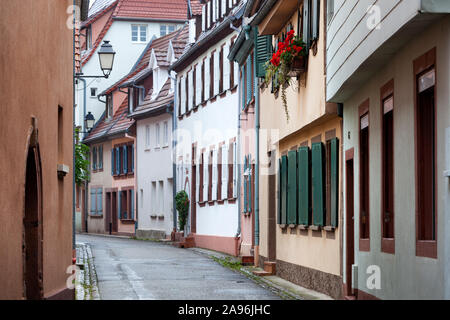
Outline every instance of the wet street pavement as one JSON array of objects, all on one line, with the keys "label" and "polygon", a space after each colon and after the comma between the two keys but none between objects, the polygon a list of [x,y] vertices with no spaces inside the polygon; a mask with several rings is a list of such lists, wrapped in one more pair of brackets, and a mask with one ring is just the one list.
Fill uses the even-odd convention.
[{"label": "wet street pavement", "polygon": [[97,277],[100,295],[102,300],[150,300],[154,299],[171,300],[205,300],[218,299],[257,300],[280,299],[277,295],[253,282],[242,274],[235,272],[224,267],[213,260],[192,250],[179,248],[163,243],[120,238],[86,235],[77,235],[76,242],[85,243],[91,245]]}]

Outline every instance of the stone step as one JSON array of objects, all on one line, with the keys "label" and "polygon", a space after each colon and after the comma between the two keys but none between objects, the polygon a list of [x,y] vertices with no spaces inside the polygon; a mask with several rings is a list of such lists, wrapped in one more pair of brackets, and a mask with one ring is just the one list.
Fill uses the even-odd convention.
[{"label": "stone step", "polygon": [[272,274],[263,270],[255,270],[251,272],[254,273],[252,274],[263,277],[264,276],[271,276]]},{"label": "stone step", "polygon": [[267,261],[265,262],[264,263],[264,271],[265,271],[271,274],[271,275],[275,275],[276,273],[276,262]]}]

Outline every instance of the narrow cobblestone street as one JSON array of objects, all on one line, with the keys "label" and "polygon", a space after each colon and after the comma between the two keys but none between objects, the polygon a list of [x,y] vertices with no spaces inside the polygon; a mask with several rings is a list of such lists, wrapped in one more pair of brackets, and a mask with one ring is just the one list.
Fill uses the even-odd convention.
[{"label": "narrow cobblestone street", "polygon": [[223,267],[216,262],[191,250],[181,249],[162,243],[110,237],[85,235],[77,235],[77,242],[89,244],[92,249],[92,255],[98,279],[98,286],[101,299],[106,300],[124,300],[137,299],[144,300],[163,299],[180,300],[237,299],[242,300],[281,299],[276,295],[268,290],[261,287],[243,275]]}]

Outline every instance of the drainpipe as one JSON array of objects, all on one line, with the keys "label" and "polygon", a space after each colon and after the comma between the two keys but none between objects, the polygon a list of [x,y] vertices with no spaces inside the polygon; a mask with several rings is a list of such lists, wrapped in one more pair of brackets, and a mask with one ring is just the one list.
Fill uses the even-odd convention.
[{"label": "drainpipe", "polygon": [[[253,65],[254,69],[253,71],[255,84],[255,115],[256,153],[255,176],[255,217],[254,215],[255,223],[255,246],[254,255],[255,259],[254,262],[257,267],[259,264],[259,244],[260,240],[259,233],[259,167],[260,163],[259,156],[259,141],[260,119],[260,104],[259,106],[260,101],[258,83],[258,79],[256,76],[256,56],[254,53],[254,58]],[[254,48],[257,49],[257,43],[258,29],[256,26],[254,29]]]},{"label": "drainpipe", "polygon": [[176,109],[177,103],[177,99],[178,95],[177,93],[178,87],[176,79],[176,77],[174,78],[169,74],[170,78],[175,80],[174,97],[174,105],[172,115],[172,153],[173,157],[172,161],[173,173],[173,203],[172,207],[173,213],[173,237],[174,237],[177,230],[176,207],[176,203],[175,199],[176,195],[176,182],[177,184],[176,175],[176,154],[175,152],[176,148],[176,144],[174,134],[176,130],[176,126],[177,108]]},{"label": "drainpipe", "polygon": [[73,62],[73,73],[72,77],[73,95],[73,106],[72,111],[73,115],[72,134],[72,154],[73,158],[72,177],[72,189],[73,187],[72,194],[72,250],[73,248],[72,258],[76,258],[75,249],[76,249],[75,238],[76,227],[75,225],[76,221],[75,202],[76,198],[75,191],[75,143],[74,131],[75,127],[75,72],[75,26],[76,22],[75,9],[75,0],[73,0],[73,58],[72,56]]},{"label": "drainpipe", "polygon": [[237,143],[237,157],[236,155],[237,160],[237,164],[238,170],[237,168],[238,176],[237,187],[238,209],[238,226],[237,230],[236,235],[235,237],[239,237],[241,233],[241,204],[242,206],[241,199],[241,173],[240,175],[241,170],[240,147],[240,143],[241,123],[240,119],[241,111],[241,107],[240,103],[242,99],[241,98],[241,91],[240,89],[242,84],[239,78],[238,80],[238,100],[239,98],[237,105],[238,113],[238,120],[237,118],[238,126],[238,131],[236,145]]}]

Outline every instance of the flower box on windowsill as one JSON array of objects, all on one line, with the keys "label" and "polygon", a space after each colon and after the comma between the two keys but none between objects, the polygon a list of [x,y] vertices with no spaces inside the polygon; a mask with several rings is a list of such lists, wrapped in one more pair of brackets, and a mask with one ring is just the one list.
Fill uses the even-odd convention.
[{"label": "flower box on windowsill", "polygon": [[304,73],[306,69],[306,58],[303,56],[299,56],[298,58],[294,59],[292,63],[290,72],[287,74],[292,77],[297,77]]}]

